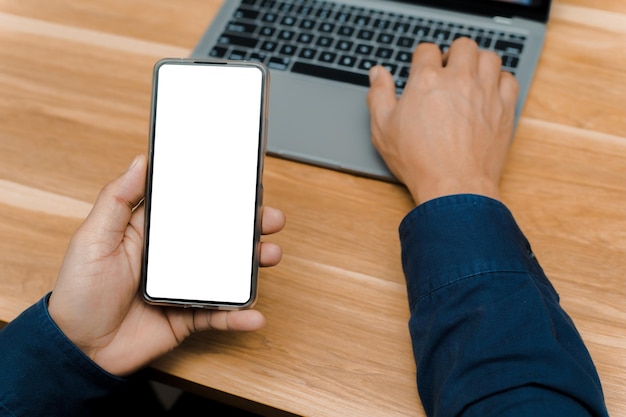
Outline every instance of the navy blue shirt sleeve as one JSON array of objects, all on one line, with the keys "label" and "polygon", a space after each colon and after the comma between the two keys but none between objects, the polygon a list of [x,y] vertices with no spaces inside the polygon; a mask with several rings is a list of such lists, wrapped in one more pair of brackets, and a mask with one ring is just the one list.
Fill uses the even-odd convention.
[{"label": "navy blue shirt sleeve", "polygon": [[417,385],[427,416],[607,416],[601,384],[592,360],[572,320],[560,306],[558,295],[544,273],[525,238],[508,209],[498,201],[475,195],[454,195],[440,198],[424,203],[409,213],[400,225],[403,267],[406,277],[411,316],[409,324],[417,370]]},{"label": "navy blue shirt sleeve", "polygon": [[46,296],[4,327],[0,332],[0,416],[22,417],[57,416],[89,416],[97,401],[111,394],[125,383],[125,379],[117,377],[108,373],[94,363],[67,338],[56,325],[48,313]]}]

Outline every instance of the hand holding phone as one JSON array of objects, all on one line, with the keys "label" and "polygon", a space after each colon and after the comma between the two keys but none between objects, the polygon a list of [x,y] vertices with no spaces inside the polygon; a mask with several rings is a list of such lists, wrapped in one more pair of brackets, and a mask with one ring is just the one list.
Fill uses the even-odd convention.
[{"label": "hand holding phone", "polygon": [[222,309],[238,309],[251,307],[256,299],[260,237],[263,162],[266,148],[266,130],[269,72],[263,65],[254,63],[189,59],[166,59],[158,62],[154,69],[148,175],[146,184],[145,239],[143,255],[142,286],[144,298],[151,304]]}]

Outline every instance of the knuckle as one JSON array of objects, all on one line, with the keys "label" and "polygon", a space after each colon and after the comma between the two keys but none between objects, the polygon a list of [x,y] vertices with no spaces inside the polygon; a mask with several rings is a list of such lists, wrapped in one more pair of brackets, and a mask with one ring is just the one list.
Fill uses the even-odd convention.
[{"label": "knuckle", "polygon": [[481,51],[481,55],[480,57],[485,63],[485,64],[499,68],[502,66],[502,60],[500,56],[496,53],[493,51]]},{"label": "knuckle", "polygon": [[420,70],[418,78],[418,82],[422,85],[428,88],[437,86],[440,81],[440,73],[438,69],[434,67],[424,67]]},{"label": "knuckle", "polygon": [[476,42],[470,38],[465,36],[463,36],[456,39],[455,42],[463,46],[464,47],[474,47],[478,50],[478,46]]}]

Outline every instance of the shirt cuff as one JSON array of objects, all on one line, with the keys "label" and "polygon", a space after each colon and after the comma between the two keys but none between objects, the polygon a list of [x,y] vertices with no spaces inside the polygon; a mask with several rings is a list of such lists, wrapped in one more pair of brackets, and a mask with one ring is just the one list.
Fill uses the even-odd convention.
[{"label": "shirt cuff", "polygon": [[73,415],[85,415],[92,401],[109,395],[124,383],[126,379],[114,376],[98,366],[64,335],[50,316],[47,307],[49,293],[3,328],[0,334],[0,368],[4,374],[0,377],[0,406],[16,415],[42,416]]},{"label": "shirt cuff", "polygon": [[530,245],[522,233],[509,210],[500,202],[487,197],[469,194],[463,194],[443,197],[428,201],[412,210],[403,220],[399,228],[402,251],[402,262],[407,282],[409,301],[412,309],[418,300],[452,283],[475,275],[493,271],[526,272],[535,270],[540,267],[534,258]]}]

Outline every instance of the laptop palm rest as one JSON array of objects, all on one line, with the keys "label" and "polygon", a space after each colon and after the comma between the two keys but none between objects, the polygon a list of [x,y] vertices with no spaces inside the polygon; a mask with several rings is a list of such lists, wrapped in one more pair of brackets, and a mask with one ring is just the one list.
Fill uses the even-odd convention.
[{"label": "laptop palm rest", "polygon": [[[316,79],[310,80],[287,73],[275,71],[271,73],[268,142],[268,154],[373,178],[397,182],[371,143],[368,111],[366,100],[367,89],[360,87]],[[338,89],[344,89],[346,94],[337,94]]]}]

